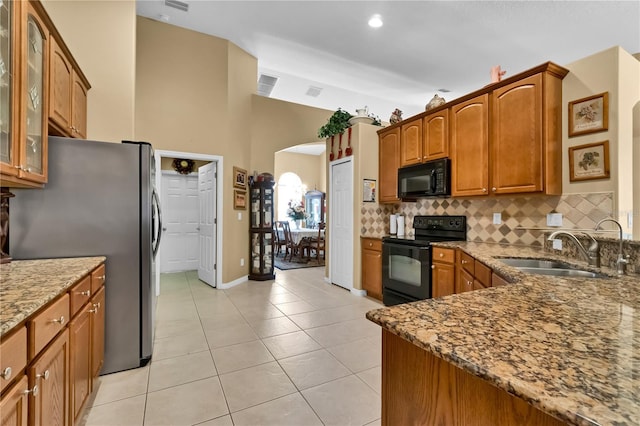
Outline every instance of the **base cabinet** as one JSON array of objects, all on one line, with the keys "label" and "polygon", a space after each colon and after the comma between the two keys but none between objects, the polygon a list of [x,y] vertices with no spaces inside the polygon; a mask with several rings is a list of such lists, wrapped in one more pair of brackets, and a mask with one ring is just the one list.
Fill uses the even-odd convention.
[{"label": "base cabinet", "polygon": [[434,247],[432,257],[432,297],[434,298],[449,295],[455,293],[455,250],[436,247]]},{"label": "base cabinet", "polygon": [[526,402],[459,368],[439,358],[403,339],[383,329],[382,340],[382,417],[381,422],[383,426],[402,425],[499,426],[505,425],[536,426],[560,426],[564,423],[530,405]]},{"label": "base cabinet", "polygon": [[2,399],[0,403],[0,424],[3,426],[27,426],[28,420],[28,404],[27,402],[29,397],[28,388],[28,380],[26,375],[22,375],[22,377],[7,393]]},{"label": "base cabinet", "polygon": [[366,291],[368,296],[382,300],[382,244],[381,240],[372,238],[361,238],[361,245],[362,251],[361,255],[362,271],[361,275],[362,283],[362,289]]}]

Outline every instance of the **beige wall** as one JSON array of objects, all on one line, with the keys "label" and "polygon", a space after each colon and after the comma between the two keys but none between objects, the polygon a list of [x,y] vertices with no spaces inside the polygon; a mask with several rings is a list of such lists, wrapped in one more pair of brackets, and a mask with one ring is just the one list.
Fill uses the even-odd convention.
[{"label": "beige wall", "polygon": [[252,100],[253,106],[251,156],[250,170],[256,170],[260,172],[274,172],[274,153],[288,147],[301,144],[319,141],[317,131],[334,112],[255,95]]},{"label": "beige wall", "polygon": [[[634,200],[640,198],[640,186],[633,181],[633,165],[634,157],[633,132],[634,118],[633,107],[640,99],[640,62],[619,47],[614,47],[566,65],[570,72],[563,81],[563,193],[589,193],[614,191],[615,195],[614,217],[619,220],[625,229],[625,233],[632,234],[632,229],[627,227],[627,214],[632,213]],[[603,92],[608,92],[609,102],[609,125],[606,131],[568,138],[568,102]],[[603,141],[609,140],[610,152],[610,178],[577,182],[569,182],[568,147]],[[636,148],[635,156],[639,155]]]},{"label": "beige wall", "polygon": [[136,29],[135,2],[131,0],[113,1],[96,1],[43,0],[42,3],[84,73],[92,86],[88,94],[88,138],[102,141],[119,142],[124,139],[134,139],[135,58],[136,52]]}]

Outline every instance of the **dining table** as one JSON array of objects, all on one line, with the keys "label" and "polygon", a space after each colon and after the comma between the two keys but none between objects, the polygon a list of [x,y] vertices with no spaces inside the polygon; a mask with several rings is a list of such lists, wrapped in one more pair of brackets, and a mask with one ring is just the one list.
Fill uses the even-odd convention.
[{"label": "dining table", "polygon": [[301,240],[305,237],[317,237],[318,233],[318,229],[306,228],[302,228],[298,229],[291,229],[291,236],[293,241],[296,245],[300,243]]}]

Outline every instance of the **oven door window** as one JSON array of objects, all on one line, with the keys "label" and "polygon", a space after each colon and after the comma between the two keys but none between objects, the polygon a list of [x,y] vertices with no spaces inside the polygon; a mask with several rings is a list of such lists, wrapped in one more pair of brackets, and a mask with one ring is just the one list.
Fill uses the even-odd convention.
[{"label": "oven door window", "polygon": [[410,257],[406,254],[391,254],[389,257],[389,278],[393,280],[417,287],[421,287],[421,273],[422,267],[420,259]]}]

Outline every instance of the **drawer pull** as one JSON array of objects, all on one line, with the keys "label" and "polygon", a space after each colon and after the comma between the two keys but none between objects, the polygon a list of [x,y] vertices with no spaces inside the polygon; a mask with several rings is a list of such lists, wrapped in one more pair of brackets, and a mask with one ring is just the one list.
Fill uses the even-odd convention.
[{"label": "drawer pull", "polygon": [[102,307],[101,306],[101,304],[99,301],[98,303],[94,303],[93,306],[93,307],[98,308]]},{"label": "drawer pull", "polygon": [[8,380],[10,379],[12,375],[12,371],[11,367],[6,367],[0,374],[0,375],[3,379]]},{"label": "drawer pull", "polygon": [[26,394],[32,393],[35,397],[36,396],[39,394],[39,389],[38,385],[34,385],[33,389],[28,389],[23,392]]},{"label": "drawer pull", "polygon": [[44,380],[48,380],[50,376],[50,373],[48,369],[43,373],[42,374],[38,374],[34,377],[38,378],[42,378]]},{"label": "drawer pull", "polygon": [[435,265],[431,265],[431,269],[435,269],[437,267]]},{"label": "drawer pull", "polygon": [[106,276],[104,275],[100,276],[98,276],[95,278],[102,280],[104,283]]},{"label": "drawer pull", "polygon": [[51,322],[57,323],[61,323],[59,324],[62,325],[65,323],[65,319],[64,316],[62,316],[58,319],[52,319]]},{"label": "drawer pull", "polygon": [[[89,309],[89,311],[87,312],[92,313],[97,313],[98,311],[98,309],[96,308],[94,309]],[[94,307],[96,306],[95,304]]]},{"label": "drawer pull", "polygon": [[440,252],[439,257],[443,258],[441,257],[444,257],[444,255],[445,254],[441,253]]},{"label": "drawer pull", "polygon": [[90,290],[86,290],[86,291],[79,292],[78,294],[82,295],[83,296],[90,296],[91,293]]},{"label": "drawer pull", "polygon": [[463,259],[462,261],[461,259],[461,263],[463,264],[467,264],[469,262]]}]

